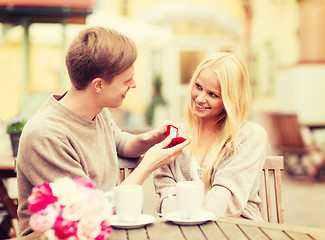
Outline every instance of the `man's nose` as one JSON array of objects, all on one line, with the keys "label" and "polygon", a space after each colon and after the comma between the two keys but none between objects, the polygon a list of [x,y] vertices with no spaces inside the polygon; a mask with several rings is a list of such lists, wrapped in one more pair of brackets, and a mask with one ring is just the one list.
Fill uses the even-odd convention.
[{"label": "man's nose", "polygon": [[133,79],[129,86],[129,88],[136,88],[136,83],[134,79]]}]

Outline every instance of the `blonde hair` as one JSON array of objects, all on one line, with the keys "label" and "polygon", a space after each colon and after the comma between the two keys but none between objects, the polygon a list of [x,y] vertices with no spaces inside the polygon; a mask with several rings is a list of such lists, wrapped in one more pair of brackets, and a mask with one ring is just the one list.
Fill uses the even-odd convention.
[{"label": "blonde hair", "polygon": [[[251,104],[251,92],[249,78],[247,70],[242,61],[236,56],[227,52],[221,52],[210,58],[206,59],[199,64],[192,77],[190,84],[190,94],[195,84],[196,79],[202,70],[207,68],[213,71],[216,76],[216,81],[219,81],[221,89],[221,95],[224,106],[224,111],[216,117],[215,123],[219,128],[218,136],[211,146],[202,164],[202,179],[204,182],[206,187],[212,186],[212,175],[214,171],[220,164],[223,159],[232,153],[235,152],[238,147],[237,138],[237,132],[242,125],[247,121],[249,115]],[[194,156],[197,151],[199,142],[201,124],[201,119],[193,115],[191,104],[191,97],[189,97],[187,105],[185,109],[185,121],[187,128],[187,133],[190,139],[192,139],[191,152]]]}]

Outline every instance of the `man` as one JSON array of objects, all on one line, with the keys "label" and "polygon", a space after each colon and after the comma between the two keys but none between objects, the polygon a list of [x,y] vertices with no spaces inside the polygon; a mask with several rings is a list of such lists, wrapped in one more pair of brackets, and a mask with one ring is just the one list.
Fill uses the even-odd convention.
[{"label": "man", "polygon": [[32,118],[27,122],[21,137],[17,161],[17,171],[19,198],[18,210],[20,235],[26,235],[32,232],[28,223],[31,214],[28,210],[27,199],[33,187],[45,181],[51,182],[60,177],[67,176],[72,178],[77,176],[91,179],[95,181],[98,188],[104,191],[110,190],[118,183],[119,171],[117,157],[139,157],[147,151],[138,167],[120,184],[142,184],[147,177],[156,169],[173,161],[189,143],[189,140],[172,148],[166,148],[171,140],[170,136],[164,140],[166,126],[161,127],[147,133],[138,135],[132,135],[121,131],[115,124],[111,117],[108,109],[119,107],[122,103],[128,91],[136,86],[134,79],[134,63],[137,57],[137,52],[134,43],[129,38],[114,30],[101,27],[90,27],[81,32],[69,47],[66,57],[66,64],[72,86],[69,90],[62,95],[51,95]]}]

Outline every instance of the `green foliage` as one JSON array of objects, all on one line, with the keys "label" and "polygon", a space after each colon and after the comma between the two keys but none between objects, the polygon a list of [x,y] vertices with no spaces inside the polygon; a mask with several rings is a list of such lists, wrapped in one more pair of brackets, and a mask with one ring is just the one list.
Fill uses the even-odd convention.
[{"label": "green foliage", "polygon": [[159,105],[165,105],[167,104],[162,95],[161,90],[162,86],[162,82],[160,76],[156,76],[156,77],[153,83],[153,95],[151,103],[147,106],[146,113],[145,118],[146,116],[146,121],[148,125],[152,126],[155,110],[156,106]]},{"label": "green foliage", "polygon": [[16,118],[15,118],[11,120],[7,123],[7,133],[11,134],[12,133],[18,133],[22,132],[23,129],[27,121],[27,119],[23,117],[18,117]]}]

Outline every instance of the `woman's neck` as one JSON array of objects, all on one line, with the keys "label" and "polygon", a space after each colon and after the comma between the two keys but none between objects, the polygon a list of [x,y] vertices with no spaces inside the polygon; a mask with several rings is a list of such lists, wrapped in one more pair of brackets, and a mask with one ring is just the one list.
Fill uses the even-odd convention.
[{"label": "woman's neck", "polygon": [[200,135],[197,142],[197,147],[195,155],[200,166],[201,166],[206,157],[207,154],[213,144],[215,144],[215,142],[218,136],[218,132],[216,128],[211,125],[203,125],[200,130]]}]

